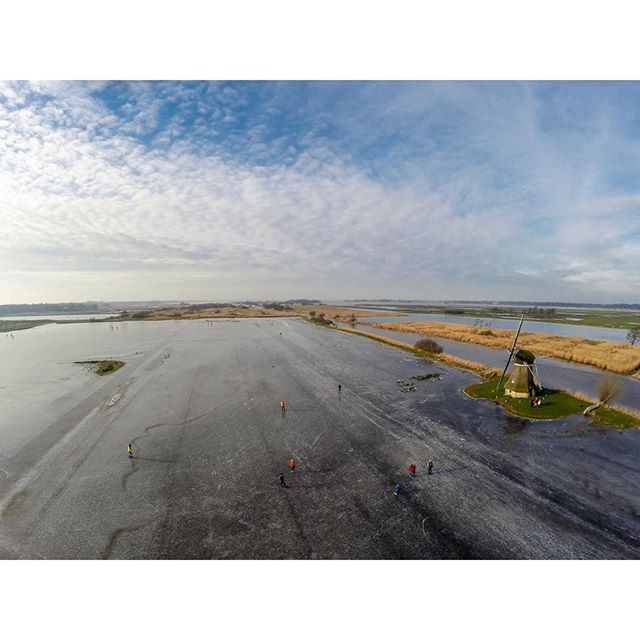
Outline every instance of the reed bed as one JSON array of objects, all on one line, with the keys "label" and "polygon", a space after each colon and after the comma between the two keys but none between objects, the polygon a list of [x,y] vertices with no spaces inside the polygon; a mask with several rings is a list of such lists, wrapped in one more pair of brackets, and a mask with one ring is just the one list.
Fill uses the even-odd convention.
[{"label": "reed bed", "polygon": [[[544,355],[591,366],[621,374],[640,374],[640,346],[608,341],[591,340],[579,337],[567,337],[544,333],[536,333],[522,332],[518,341],[518,347],[529,350],[538,356]],[[389,330],[409,332],[472,343],[499,349],[509,349],[513,341],[514,331],[501,329],[473,327],[466,325],[434,322],[412,323],[366,323],[372,326]]]}]

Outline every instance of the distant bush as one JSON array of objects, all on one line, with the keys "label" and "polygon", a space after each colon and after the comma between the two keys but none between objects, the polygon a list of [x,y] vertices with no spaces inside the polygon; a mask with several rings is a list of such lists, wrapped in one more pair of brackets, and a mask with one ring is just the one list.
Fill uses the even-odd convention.
[{"label": "distant bush", "polygon": [[313,312],[311,312],[308,319],[312,322],[326,326],[335,326],[335,323],[331,320],[325,317],[324,312],[317,315]]},{"label": "distant bush", "polygon": [[619,379],[611,374],[604,374],[600,379],[598,383],[598,397],[601,403],[607,403],[615,399],[619,395],[622,390],[622,385]]},{"label": "distant bush", "polygon": [[139,311],[134,313],[130,316],[133,318],[146,318],[150,316],[150,312],[148,311]]},{"label": "distant bush", "polygon": [[442,347],[435,342],[435,341],[431,339],[426,338],[420,340],[415,343],[414,347],[419,350],[427,353],[431,353],[435,354],[440,353],[443,351]]}]

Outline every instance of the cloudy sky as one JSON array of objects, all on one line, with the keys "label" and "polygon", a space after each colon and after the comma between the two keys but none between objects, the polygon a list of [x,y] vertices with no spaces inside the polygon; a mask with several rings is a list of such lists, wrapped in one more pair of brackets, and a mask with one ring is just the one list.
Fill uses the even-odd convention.
[{"label": "cloudy sky", "polygon": [[387,82],[1,82],[0,91],[0,265],[3,275],[0,303],[83,300],[328,298],[501,299],[638,303],[640,296],[640,83]]}]

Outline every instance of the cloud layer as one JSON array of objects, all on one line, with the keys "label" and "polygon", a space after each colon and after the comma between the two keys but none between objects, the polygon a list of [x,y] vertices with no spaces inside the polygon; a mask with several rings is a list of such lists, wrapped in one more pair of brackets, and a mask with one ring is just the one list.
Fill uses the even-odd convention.
[{"label": "cloud layer", "polygon": [[132,83],[17,83],[0,83],[0,266],[8,281],[0,303],[76,299],[227,299],[291,297],[386,297],[618,301],[637,302],[640,285],[640,86],[634,83]]}]

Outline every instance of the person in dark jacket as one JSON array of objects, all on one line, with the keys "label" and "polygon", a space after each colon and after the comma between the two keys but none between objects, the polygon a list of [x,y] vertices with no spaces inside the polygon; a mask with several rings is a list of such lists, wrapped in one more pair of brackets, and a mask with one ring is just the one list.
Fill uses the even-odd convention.
[{"label": "person in dark jacket", "polygon": [[394,488],[393,494],[397,497],[401,491],[401,487],[400,483],[397,483]]},{"label": "person in dark jacket", "polygon": [[280,473],[279,477],[280,485],[285,488],[288,488],[288,486],[285,481],[283,473]]},{"label": "person in dark jacket", "polygon": [[427,472],[430,476],[432,474],[433,464],[432,460],[429,460],[427,466]]}]

